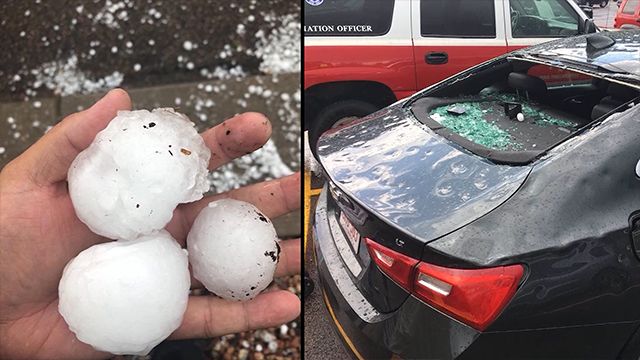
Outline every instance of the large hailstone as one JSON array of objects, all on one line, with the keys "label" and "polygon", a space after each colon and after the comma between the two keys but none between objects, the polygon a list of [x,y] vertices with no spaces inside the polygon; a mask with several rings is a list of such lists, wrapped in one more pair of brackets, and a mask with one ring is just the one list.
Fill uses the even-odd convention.
[{"label": "large hailstone", "polygon": [[170,335],[181,323],[187,305],[190,283],[187,254],[164,229],[149,235],[143,236],[135,241],[116,241],[93,246],[85,250],[66,265],[59,286],[59,311],[72,331],[80,341],[89,344],[98,350],[118,354],[128,354],[145,355],[155,346]]},{"label": "large hailstone", "polygon": [[177,204],[199,200],[209,188],[207,177],[210,151],[188,118],[167,107],[150,111],[145,110],[133,111],[120,111],[104,130],[98,133],[92,144],[78,155],[70,167],[68,175],[69,191],[77,215],[94,233],[114,239],[134,239],[139,235],[163,228],[170,220]]},{"label": "large hailstone", "polygon": [[279,259],[280,249],[276,232],[272,222],[251,204],[233,199],[222,199],[210,203],[199,213],[188,235],[187,244],[194,277],[203,283],[208,290],[223,298],[231,300],[248,300],[254,298],[271,283]]}]

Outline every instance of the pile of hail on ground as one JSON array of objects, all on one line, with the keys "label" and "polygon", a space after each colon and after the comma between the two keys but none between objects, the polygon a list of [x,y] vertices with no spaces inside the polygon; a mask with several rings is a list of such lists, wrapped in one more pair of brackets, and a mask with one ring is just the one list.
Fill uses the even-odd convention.
[{"label": "pile of hail on ground", "polygon": [[279,247],[275,230],[270,220],[251,204],[235,200],[220,200],[212,202],[198,215],[187,238],[189,253],[163,228],[168,224],[178,204],[200,200],[209,188],[207,177],[210,152],[190,120],[169,108],[121,112],[98,134],[91,145],[77,156],[68,173],[69,191],[77,217],[97,234],[115,240],[90,247],[68,262],[59,285],[59,311],[77,338],[99,350],[117,354],[144,355],[178,328],[186,310],[190,286],[188,262],[192,263],[194,275],[207,289],[224,298],[241,301],[252,299],[272,281],[279,256]]}]

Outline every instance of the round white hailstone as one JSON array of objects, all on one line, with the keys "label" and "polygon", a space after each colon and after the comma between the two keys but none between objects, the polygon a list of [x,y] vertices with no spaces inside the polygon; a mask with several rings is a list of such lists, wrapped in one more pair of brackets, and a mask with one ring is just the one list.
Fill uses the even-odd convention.
[{"label": "round white hailstone", "polygon": [[190,283],[187,254],[164,229],[149,235],[143,236],[135,241],[115,241],[93,246],[85,250],[66,265],[59,286],[59,312],[79,340],[92,346],[98,350],[117,354],[146,355],[151,349],[170,335],[181,323],[187,305]]},{"label": "round white hailstone", "polygon": [[202,282],[207,289],[220,297],[230,300],[249,300],[255,297],[271,283],[279,259],[280,251],[277,234],[271,221],[254,206],[246,202],[230,199],[223,199],[212,202],[199,213],[187,237],[187,247],[194,277]]},{"label": "round white hailstone", "polygon": [[187,117],[168,108],[149,110],[120,111],[104,130],[98,133],[92,144],[77,156],[68,171],[69,192],[77,215],[94,233],[114,239],[134,239],[138,236],[163,228],[170,220],[177,205],[201,199],[204,193],[210,189],[207,179],[210,151]]},{"label": "round white hailstone", "polygon": [[518,113],[516,116],[516,117],[519,122],[523,122],[524,120],[524,115],[522,113]]}]

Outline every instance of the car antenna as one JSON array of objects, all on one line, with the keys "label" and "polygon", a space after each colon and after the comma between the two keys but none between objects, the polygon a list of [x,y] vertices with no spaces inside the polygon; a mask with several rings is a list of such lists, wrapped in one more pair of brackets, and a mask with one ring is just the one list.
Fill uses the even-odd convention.
[{"label": "car antenna", "polygon": [[616,43],[613,39],[605,35],[601,34],[594,34],[587,37],[587,53],[592,53],[596,51],[608,48]]}]

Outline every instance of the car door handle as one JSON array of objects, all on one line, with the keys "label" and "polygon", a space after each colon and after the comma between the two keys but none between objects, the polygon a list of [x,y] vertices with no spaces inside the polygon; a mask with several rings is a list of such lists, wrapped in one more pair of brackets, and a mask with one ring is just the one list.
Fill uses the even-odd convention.
[{"label": "car door handle", "polygon": [[425,55],[425,62],[429,64],[446,64],[448,61],[448,54],[445,52],[430,52],[426,54]]}]

